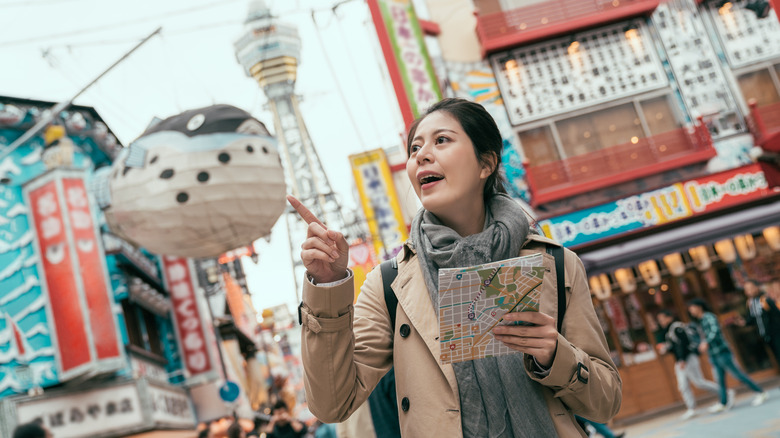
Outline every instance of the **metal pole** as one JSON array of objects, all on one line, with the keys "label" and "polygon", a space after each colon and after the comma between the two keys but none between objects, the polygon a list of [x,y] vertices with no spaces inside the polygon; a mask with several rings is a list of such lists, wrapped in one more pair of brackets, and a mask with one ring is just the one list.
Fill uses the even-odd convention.
[{"label": "metal pole", "polygon": [[30,139],[48,124],[52,122],[59,113],[71,105],[73,101],[98,81],[106,74],[116,66],[127,58],[150,39],[161,32],[162,26],[158,28],[142,40],[129,51],[111,65],[98,76],[81,89],[72,97],[66,101],[61,102],[53,107],[49,115],[43,117],[31,128],[16,140],[4,151],[0,155],[0,160],[6,157],[17,148]]}]

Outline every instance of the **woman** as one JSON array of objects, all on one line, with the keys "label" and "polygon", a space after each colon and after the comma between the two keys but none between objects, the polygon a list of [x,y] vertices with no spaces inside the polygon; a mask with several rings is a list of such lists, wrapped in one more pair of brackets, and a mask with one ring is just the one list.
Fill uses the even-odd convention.
[{"label": "woman", "polygon": [[[617,413],[621,399],[621,380],[608,354],[606,341],[594,311],[582,262],[570,251],[565,251],[565,277],[567,306],[561,334],[556,330],[557,298],[555,263],[545,248],[557,244],[532,232],[524,211],[506,195],[499,169],[502,139],[494,121],[481,105],[460,99],[445,99],[433,106],[411,126],[407,144],[407,174],[423,206],[413,221],[410,238],[398,256],[398,275],[392,285],[399,302],[395,327],[391,326],[378,268],[369,274],[353,309],[352,274],[347,270],[348,244],[339,232],[330,230],[294,198],[288,199],[309,225],[307,240],[302,244],[302,260],[308,272],[301,307],[303,356],[307,399],[311,411],[325,422],[343,421],[365,401],[381,377],[394,365],[402,434],[411,437],[515,437],[586,436],[576,424],[573,413],[604,423]],[[439,364],[437,269],[468,266],[542,252],[547,273],[543,280],[540,312],[508,313],[504,320],[531,322],[534,326],[499,326],[492,331],[496,338],[524,355],[515,354],[448,365]]]}]

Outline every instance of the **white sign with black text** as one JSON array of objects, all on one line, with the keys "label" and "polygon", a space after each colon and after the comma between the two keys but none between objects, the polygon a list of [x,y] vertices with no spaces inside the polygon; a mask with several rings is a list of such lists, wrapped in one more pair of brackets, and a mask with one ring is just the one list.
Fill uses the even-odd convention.
[{"label": "white sign with black text", "polygon": [[133,382],[124,386],[112,387],[85,392],[64,394],[60,396],[26,402],[21,402],[16,406],[18,422],[23,424],[40,418],[49,429],[56,438],[68,438],[89,437],[108,432],[140,426],[144,421],[137,385]]},{"label": "white sign with black text", "polygon": [[189,397],[185,394],[171,390],[149,385],[148,392],[151,404],[152,418],[156,423],[171,426],[194,427],[196,423],[192,406]]}]

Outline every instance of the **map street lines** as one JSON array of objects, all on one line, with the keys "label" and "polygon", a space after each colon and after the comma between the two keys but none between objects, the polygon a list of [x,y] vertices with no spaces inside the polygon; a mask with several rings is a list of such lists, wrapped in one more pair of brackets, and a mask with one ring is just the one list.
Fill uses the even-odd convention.
[{"label": "map street lines", "polygon": [[509,323],[503,321],[503,316],[509,312],[538,311],[544,270],[542,254],[537,254],[471,267],[439,270],[439,314],[441,353],[440,359],[443,364],[517,353],[493,337],[492,330],[496,325]]}]

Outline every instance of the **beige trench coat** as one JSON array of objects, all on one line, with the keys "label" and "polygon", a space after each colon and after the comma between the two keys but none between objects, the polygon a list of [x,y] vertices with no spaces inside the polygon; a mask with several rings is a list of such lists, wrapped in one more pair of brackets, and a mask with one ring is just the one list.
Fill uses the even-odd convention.
[{"label": "beige trench coat", "polygon": [[[350,416],[367,398],[382,376],[394,365],[402,435],[406,437],[462,437],[459,397],[453,366],[439,363],[438,323],[414,250],[406,246],[398,256],[399,272],[392,286],[399,300],[394,334],[385,302],[380,270],[376,268],[368,275],[356,304],[352,306],[354,293],[352,280],[330,287],[321,287],[305,281],[301,308],[302,330],[302,347],[307,401],[311,412],[324,422],[341,422]],[[549,375],[540,379],[532,371],[531,357],[526,356],[526,373],[545,388],[544,395],[557,432],[562,437],[584,437],[573,417],[572,412],[598,422],[606,422],[618,412],[621,404],[621,379],[609,355],[607,343],[593,307],[582,262],[570,250],[565,250],[565,282],[567,294],[567,308],[554,360]],[[533,234],[525,243],[520,255],[542,252],[547,273],[543,281],[540,311],[557,319],[557,289],[554,258],[545,252],[546,245],[558,245],[552,241]]]}]

